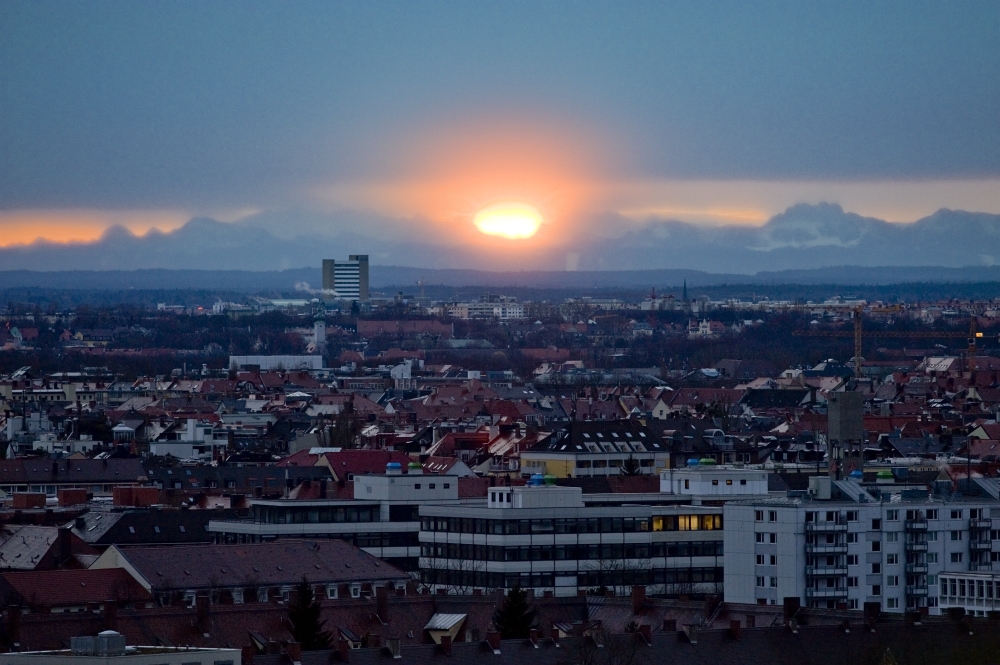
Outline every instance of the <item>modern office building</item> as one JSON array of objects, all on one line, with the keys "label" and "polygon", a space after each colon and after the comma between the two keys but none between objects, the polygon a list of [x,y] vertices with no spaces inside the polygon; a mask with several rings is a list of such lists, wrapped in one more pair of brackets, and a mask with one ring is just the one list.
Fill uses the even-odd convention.
[{"label": "modern office building", "polygon": [[332,538],[344,540],[405,570],[415,571],[420,553],[418,538],[419,526],[418,507],[425,504],[458,502],[458,477],[445,475],[423,475],[418,464],[412,465],[404,475],[399,463],[388,463],[386,474],[354,476],[354,499],[251,499],[250,518],[239,520],[214,520],[209,522],[208,529],[217,543],[251,543],[266,542],[282,538]]},{"label": "modern office building", "polygon": [[580,591],[607,588],[625,594],[631,586],[643,586],[652,594],[683,595],[721,593],[723,584],[723,522],[721,502],[737,498],[766,495],[766,472],[733,468],[708,470],[696,468],[678,470],[664,480],[664,496],[671,495],[675,502],[662,504],[630,503],[586,505],[581,488],[556,486],[553,478],[533,477],[528,486],[490,488],[485,505],[423,505],[420,509],[420,569],[423,582],[436,591],[461,594],[517,586],[533,590],[536,594],[575,595]]},{"label": "modern office building", "polygon": [[810,495],[730,502],[723,509],[725,528],[725,602],[777,604],[792,596],[808,607],[860,609],[867,603],[878,603],[885,612],[919,611],[937,615],[941,575],[993,569],[1000,553],[993,548],[999,532],[992,530],[992,516],[1000,517],[1000,503],[989,498],[964,498],[945,494],[929,496],[925,490],[888,494],[867,490],[854,480],[838,481],[817,477]]},{"label": "modern office building", "polygon": [[368,255],[350,255],[347,261],[339,261],[332,259],[324,259],[322,265],[322,290],[335,292],[337,298],[344,300],[364,302],[369,302],[369,260]]}]

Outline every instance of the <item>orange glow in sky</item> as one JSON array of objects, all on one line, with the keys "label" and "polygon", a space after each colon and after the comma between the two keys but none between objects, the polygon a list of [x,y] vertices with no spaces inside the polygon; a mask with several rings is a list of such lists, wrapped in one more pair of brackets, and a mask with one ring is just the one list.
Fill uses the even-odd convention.
[{"label": "orange glow in sky", "polygon": [[526,239],[535,235],[544,220],[538,210],[529,204],[514,202],[505,202],[492,205],[482,209],[475,216],[473,222],[480,231],[487,235],[498,236],[510,239]]},{"label": "orange glow in sky", "polygon": [[[154,229],[164,232],[172,231],[182,226],[192,218],[190,211],[174,210],[102,210],[72,209],[50,210],[49,209],[0,211],[0,247],[30,244],[37,241],[65,243],[97,241],[107,229],[116,225],[124,227],[134,234],[141,236]],[[232,220],[254,211],[247,210],[236,216],[229,215],[228,219]],[[225,215],[215,215],[221,221],[228,221]]]}]

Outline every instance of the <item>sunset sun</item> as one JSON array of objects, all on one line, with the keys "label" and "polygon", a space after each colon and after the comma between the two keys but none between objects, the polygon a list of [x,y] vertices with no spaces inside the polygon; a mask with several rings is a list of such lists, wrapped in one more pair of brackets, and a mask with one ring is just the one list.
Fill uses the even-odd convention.
[{"label": "sunset sun", "polygon": [[504,202],[489,206],[479,211],[475,216],[473,221],[476,227],[484,234],[503,237],[509,239],[525,239],[534,236],[543,222],[543,218],[540,212],[534,207],[528,204],[517,202]]}]

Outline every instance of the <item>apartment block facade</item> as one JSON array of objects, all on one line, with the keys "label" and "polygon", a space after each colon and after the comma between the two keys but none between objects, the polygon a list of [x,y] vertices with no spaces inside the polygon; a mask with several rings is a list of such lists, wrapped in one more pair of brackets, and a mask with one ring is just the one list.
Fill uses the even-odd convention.
[{"label": "apartment block facade", "polygon": [[884,612],[918,611],[938,615],[942,574],[989,570],[998,565],[998,532],[992,528],[994,516],[1000,521],[1000,503],[989,500],[926,497],[918,500],[880,502],[781,498],[733,502],[725,504],[725,601],[737,603],[781,604],[785,598],[794,597],[807,607],[861,609],[865,603],[879,603]]}]

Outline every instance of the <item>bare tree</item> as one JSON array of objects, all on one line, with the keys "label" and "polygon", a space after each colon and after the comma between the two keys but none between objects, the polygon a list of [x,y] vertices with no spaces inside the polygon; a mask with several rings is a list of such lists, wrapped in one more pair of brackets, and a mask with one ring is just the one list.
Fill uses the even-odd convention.
[{"label": "bare tree", "polygon": [[647,557],[635,558],[598,556],[600,557],[583,561],[582,569],[598,573],[602,586],[615,589],[616,592],[624,592],[636,584],[646,586],[651,568],[651,559]]}]

